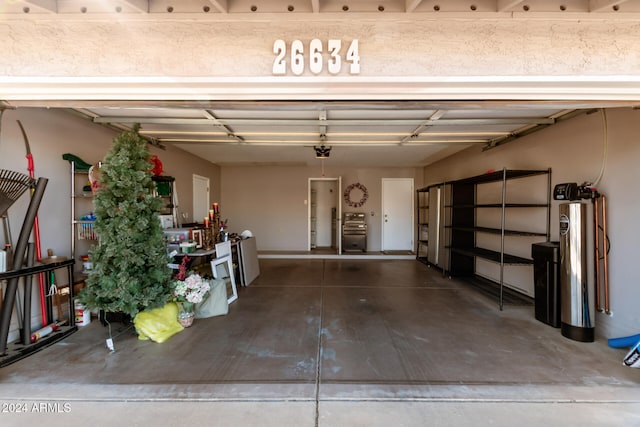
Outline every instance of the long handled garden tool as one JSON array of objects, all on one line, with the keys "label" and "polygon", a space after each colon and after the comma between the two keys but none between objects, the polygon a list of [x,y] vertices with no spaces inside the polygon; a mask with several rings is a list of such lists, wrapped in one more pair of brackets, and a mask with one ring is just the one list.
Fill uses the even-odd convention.
[{"label": "long handled garden tool", "polygon": [[[0,310],[1,308],[3,303],[4,289],[4,281],[3,281],[1,282],[0,283]],[[1,138],[2,118],[4,112],[4,108],[0,108],[0,136]],[[9,254],[5,252],[5,265],[10,265],[6,258]],[[2,215],[3,225],[5,222],[5,215],[4,214]],[[5,230],[5,242],[7,237]],[[6,249],[6,244],[5,247]]]},{"label": "long handled garden tool", "polygon": [[[49,318],[47,310],[45,295],[45,283],[43,273],[38,274],[39,286],[40,303],[42,319],[42,324],[45,325],[49,323]],[[16,120],[21,130],[25,144],[29,175],[32,180],[35,176],[35,172],[33,156],[30,150],[30,144],[25,130],[20,120]],[[34,220],[33,227],[35,242],[35,253],[36,259],[39,263],[42,258],[38,216],[36,215]],[[30,193],[33,197],[34,190],[33,188]]]},{"label": "long handled garden tool", "polygon": [[[4,227],[5,245],[5,266],[11,265],[9,259],[10,253],[6,250],[11,248],[9,242],[7,239],[7,227],[6,225],[8,220],[8,216],[4,213],[2,215],[2,219]],[[4,280],[0,284],[0,310],[3,304],[4,294]],[[4,111],[4,108],[0,107],[0,138],[1,140],[2,119]]]},{"label": "long handled garden tool", "polygon": [[[32,233],[34,220],[41,202],[48,180],[40,176],[35,184],[35,190],[30,200],[23,224],[14,251],[12,270],[19,270],[24,267],[24,259],[29,239]],[[26,175],[10,171],[0,170],[0,213],[3,213],[23,191],[32,187],[33,180]],[[6,348],[8,334],[11,322],[11,314],[16,298],[16,293],[18,286],[19,276],[10,278],[7,282],[4,304],[0,311],[0,351],[3,354]],[[15,178],[14,179],[2,177],[3,173]]]}]

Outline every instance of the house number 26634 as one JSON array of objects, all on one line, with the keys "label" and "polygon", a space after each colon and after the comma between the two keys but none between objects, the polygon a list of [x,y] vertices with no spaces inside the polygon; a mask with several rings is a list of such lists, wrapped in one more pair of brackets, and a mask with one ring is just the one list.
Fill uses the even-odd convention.
[{"label": "house number 26634", "polygon": [[328,40],[326,44],[326,57],[323,42],[318,39],[314,39],[309,42],[307,52],[304,43],[298,39],[291,42],[289,52],[287,49],[287,45],[284,40],[278,39],[273,43],[273,52],[276,56],[273,63],[273,69],[272,71],[274,75],[286,75],[288,66],[294,75],[302,75],[305,71],[305,67],[308,63],[308,69],[314,74],[321,74],[325,69],[331,74],[338,74],[342,71],[343,62],[349,63],[349,74],[360,74],[360,61],[358,40],[356,39],[351,42],[347,49],[344,48],[341,40]]}]

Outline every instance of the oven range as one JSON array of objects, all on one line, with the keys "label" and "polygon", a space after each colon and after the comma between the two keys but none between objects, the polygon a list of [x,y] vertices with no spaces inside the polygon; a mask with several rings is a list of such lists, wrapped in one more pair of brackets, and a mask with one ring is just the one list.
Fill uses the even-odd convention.
[{"label": "oven range", "polygon": [[343,252],[350,251],[355,251],[366,252],[367,228],[365,213],[357,212],[346,212],[344,215],[342,229],[342,246]]}]

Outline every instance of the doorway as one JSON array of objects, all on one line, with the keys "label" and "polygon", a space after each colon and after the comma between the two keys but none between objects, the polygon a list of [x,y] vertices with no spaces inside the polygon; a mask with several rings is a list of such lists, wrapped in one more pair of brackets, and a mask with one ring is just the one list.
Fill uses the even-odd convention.
[{"label": "doorway", "polygon": [[382,210],[383,214],[382,233],[382,251],[413,251],[414,219],[414,182],[413,178],[382,178]]},{"label": "doorway", "polygon": [[209,194],[210,196],[210,189],[209,187],[210,183],[209,178],[193,174],[193,222],[203,221],[204,218],[208,216],[210,201]]},{"label": "doorway", "polygon": [[340,225],[341,223],[341,177],[336,178],[309,178],[308,187],[308,228],[309,232],[308,245],[308,250],[312,252],[325,254],[330,253],[341,253]]}]

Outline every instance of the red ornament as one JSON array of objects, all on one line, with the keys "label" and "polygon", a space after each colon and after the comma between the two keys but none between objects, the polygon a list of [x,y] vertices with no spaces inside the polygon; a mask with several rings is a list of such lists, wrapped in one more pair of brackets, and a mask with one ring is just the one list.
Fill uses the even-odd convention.
[{"label": "red ornament", "polygon": [[157,155],[153,155],[152,157],[151,155],[150,161],[153,165],[152,172],[154,176],[158,176],[162,174],[163,172],[163,165],[161,161],[158,157]]}]

